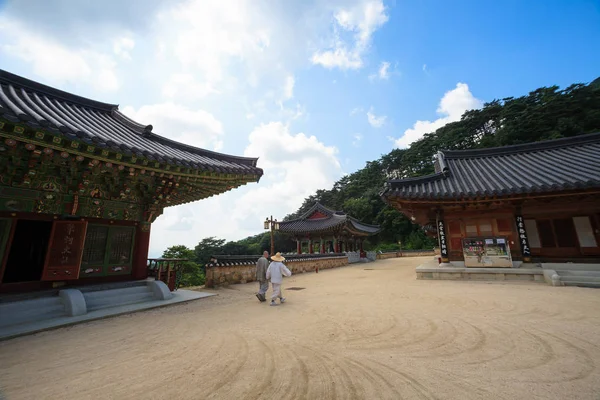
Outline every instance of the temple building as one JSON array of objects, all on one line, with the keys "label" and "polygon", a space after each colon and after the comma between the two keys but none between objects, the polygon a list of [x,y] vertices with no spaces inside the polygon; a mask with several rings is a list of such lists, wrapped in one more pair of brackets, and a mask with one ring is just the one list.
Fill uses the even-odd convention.
[{"label": "temple building", "polygon": [[372,225],[363,223],[341,211],[333,211],[318,202],[299,218],[294,220],[279,222],[279,231],[290,235],[297,241],[297,253],[302,254],[302,246],[304,242],[308,242],[308,252],[313,254],[318,243],[317,253],[359,252],[364,255],[363,240],[369,236],[377,234],[380,230],[379,225]]},{"label": "temple building", "polygon": [[561,139],[495,148],[438,152],[435,161],[435,173],[427,176],[389,181],[382,194],[383,200],[422,226],[436,226],[442,261],[456,266],[477,267],[513,267],[525,262],[560,262],[599,263],[600,257],[600,134],[596,133]]},{"label": "temple building", "polygon": [[147,260],[151,224],[167,207],[188,203],[222,193],[250,182],[258,182],[263,172],[257,165],[257,159],[225,155],[176,142],[154,133],[152,125],[143,125],[131,120],[120,112],[117,105],[103,103],[70,94],[0,70],[0,292],[20,292],[58,287],[143,279],[147,277]]}]

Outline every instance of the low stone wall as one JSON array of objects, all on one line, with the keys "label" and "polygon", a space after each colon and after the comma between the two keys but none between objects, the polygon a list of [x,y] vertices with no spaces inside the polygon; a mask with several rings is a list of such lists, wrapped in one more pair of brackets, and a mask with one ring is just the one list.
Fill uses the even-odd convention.
[{"label": "low stone wall", "polygon": [[379,259],[384,259],[400,257],[410,257],[431,256],[435,256],[436,254],[434,250],[402,250],[404,251],[392,252],[378,253],[376,257]]},{"label": "low stone wall", "polygon": [[394,258],[399,257],[399,252],[387,252],[385,253],[377,253],[376,257],[379,261],[379,259],[383,259]]},{"label": "low stone wall", "polygon": [[[231,284],[246,283],[256,281],[256,260],[237,260],[239,261],[227,260],[221,262],[217,261],[207,265],[206,272],[206,287],[210,288],[221,286],[226,286]],[[316,269],[328,269],[340,267],[348,265],[348,257],[343,255],[334,255],[330,256],[288,259],[283,263],[291,270],[292,274],[298,274],[308,272],[315,272]]]}]

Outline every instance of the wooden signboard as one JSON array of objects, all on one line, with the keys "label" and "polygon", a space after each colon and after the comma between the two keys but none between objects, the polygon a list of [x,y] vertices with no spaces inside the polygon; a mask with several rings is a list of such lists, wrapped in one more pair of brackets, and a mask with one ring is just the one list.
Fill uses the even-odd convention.
[{"label": "wooden signboard", "polygon": [[69,280],[76,280],[79,276],[80,265],[82,257],[87,227],[87,221],[54,221],[52,229],[42,277],[42,281]]}]

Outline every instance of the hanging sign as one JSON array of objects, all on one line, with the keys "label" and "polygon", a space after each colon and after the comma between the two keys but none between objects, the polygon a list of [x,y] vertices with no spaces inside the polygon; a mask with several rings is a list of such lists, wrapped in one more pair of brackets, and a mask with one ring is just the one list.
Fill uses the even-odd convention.
[{"label": "hanging sign", "polygon": [[55,221],[52,228],[42,280],[46,281],[51,280],[69,280],[78,279],[81,260],[83,252],[87,226],[87,222],[83,221]]},{"label": "hanging sign", "polygon": [[440,248],[440,254],[443,259],[447,259],[448,257],[448,252],[445,226],[443,220],[439,220],[437,228],[438,228],[438,236]]},{"label": "hanging sign", "polygon": [[520,215],[516,215],[516,221],[517,231],[521,248],[522,253],[523,255],[524,261],[530,261],[531,251],[528,240],[523,217]]}]

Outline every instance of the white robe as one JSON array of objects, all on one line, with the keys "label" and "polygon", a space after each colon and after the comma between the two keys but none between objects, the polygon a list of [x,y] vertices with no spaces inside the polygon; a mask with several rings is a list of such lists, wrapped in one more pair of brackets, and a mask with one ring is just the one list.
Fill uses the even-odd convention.
[{"label": "white robe", "polygon": [[291,271],[281,262],[274,261],[269,264],[266,274],[266,278],[271,280],[271,283],[277,284],[281,284],[283,280],[283,276],[288,276],[288,277],[292,275]]}]

